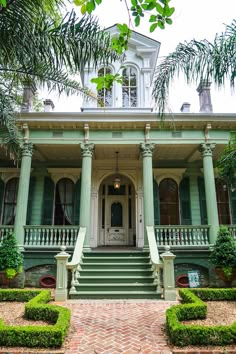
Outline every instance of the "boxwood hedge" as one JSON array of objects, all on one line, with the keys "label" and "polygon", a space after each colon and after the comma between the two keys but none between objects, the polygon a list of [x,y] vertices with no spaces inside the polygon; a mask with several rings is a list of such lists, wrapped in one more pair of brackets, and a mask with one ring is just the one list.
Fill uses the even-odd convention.
[{"label": "boxwood hedge", "polygon": [[52,347],[58,348],[62,345],[68,330],[70,323],[70,310],[63,307],[47,304],[51,298],[50,291],[46,290],[23,290],[19,289],[15,290],[9,289],[0,289],[0,301],[12,301],[27,302],[25,306],[25,317],[32,320],[41,320],[48,321],[50,325],[44,326],[11,326],[5,325],[2,319],[0,319],[0,346],[13,346],[36,347],[43,347],[47,348]]},{"label": "boxwood hedge", "polygon": [[181,289],[179,293],[182,299],[182,304],[173,306],[166,311],[166,319],[167,329],[170,340],[174,345],[183,347],[189,345],[216,345],[221,346],[236,343],[236,322],[228,326],[205,326],[184,324],[180,321],[196,319],[204,319],[207,315],[207,306],[204,301],[236,301],[236,289],[213,289],[207,288],[203,289],[197,288],[199,289]]}]

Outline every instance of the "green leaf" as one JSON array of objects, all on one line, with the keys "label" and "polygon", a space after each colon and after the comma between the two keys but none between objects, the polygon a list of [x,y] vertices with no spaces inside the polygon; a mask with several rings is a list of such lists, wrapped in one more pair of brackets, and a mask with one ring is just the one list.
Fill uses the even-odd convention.
[{"label": "green leaf", "polygon": [[94,12],[95,6],[95,2],[94,1],[90,1],[89,3],[88,1],[86,8],[87,6],[87,11],[90,15],[92,12],[93,10]]},{"label": "green leaf", "polygon": [[154,30],[157,28],[158,24],[156,23],[155,23],[151,25],[150,28],[150,32],[156,31]]},{"label": "green leaf", "polygon": [[164,21],[159,20],[157,23],[158,27],[162,29],[166,28],[165,27],[164,23],[162,22]]},{"label": "green leaf", "polygon": [[169,17],[175,12],[175,8],[173,7],[170,8],[169,7],[165,14],[168,18]]},{"label": "green leaf", "polygon": [[6,7],[7,3],[7,0],[1,0],[0,3],[3,7]]},{"label": "green leaf", "polygon": [[164,7],[163,9],[161,5],[157,3],[156,5],[156,9],[159,14],[163,15],[164,9]]},{"label": "green leaf", "polygon": [[149,19],[149,22],[156,22],[157,17],[155,15],[151,15]]},{"label": "green leaf", "polygon": [[135,17],[134,23],[135,21],[135,26],[138,27],[140,23],[140,17],[139,16]]},{"label": "green leaf", "polygon": [[171,25],[173,23],[172,19],[168,18],[165,19],[167,20],[165,20],[167,24]]},{"label": "green leaf", "polygon": [[80,10],[82,15],[85,15],[86,11],[87,13],[87,8],[86,4],[84,4],[81,6],[81,10]]},{"label": "green leaf", "polygon": [[102,3],[102,0],[95,0],[96,4],[99,5]]},{"label": "green leaf", "polygon": [[137,0],[131,0],[131,4],[136,7],[138,3],[137,4]]}]

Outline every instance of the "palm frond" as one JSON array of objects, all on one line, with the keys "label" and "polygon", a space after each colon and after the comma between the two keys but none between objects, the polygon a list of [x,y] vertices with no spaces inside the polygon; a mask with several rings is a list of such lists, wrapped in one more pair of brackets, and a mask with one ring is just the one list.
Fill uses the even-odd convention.
[{"label": "palm frond", "polygon": [[230,86],[234,88],[236,72],[236,22],[233,21],[232,25],[226,27],[226,31],[220,35],[216,35],[213,43],[206,40],[200,41],[193,40],[189,42],[181,43],[177,46],[175,51],[168,55],[156,69],[153,88],[153,96],[162,119],[167,105],[170,85],[172,80],[181,73],[183,73],[187,83],[196,82],[201,80],[212,81],[220,87],[224,85],[226,79],[230,79]]}]

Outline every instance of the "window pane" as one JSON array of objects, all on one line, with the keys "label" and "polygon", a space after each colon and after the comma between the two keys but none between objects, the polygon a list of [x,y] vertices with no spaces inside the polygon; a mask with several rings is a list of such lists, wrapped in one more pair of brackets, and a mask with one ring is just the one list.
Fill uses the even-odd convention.
[{"label": "window pane", "polygon": [[[98,102],[98,106],[101,107],[111,107],[112,105],[112,88],[108,89],[102,89],[97,92]],[[105,67],[98,70],[98,76],[104,76],[107,74],[111,74],[111,72],[112,72],[110,68]]]},{"label": "window pane", "polygon": [[160,224],[163,225],[178,225],[179,223],[179,206],[178,187],[177,183],[173,180],[169,178],[165,178],[167,179],[162,180],[160,184],[159,190],[160,204]]},{"label": "window pane", "polygon": [[73,225],[74,223],[74,194],[75,186],[73,182],[69,179],[63,179],[58,182],[56,186],[55,207],[55,213],[54,218],[55,220],[55,224],[60,225]]},{"label": "window pane", "polygon": [[131,67],[128,67],[124,69],[122,73],[123,77],[122,90],[122,103],[123,107],[137,107],[137,73],[136,69]]},{"label": "window pane", "polygon": [[121,203],[117,202],[116,202],[111,205],[111,227],[122,227],[123,224],[122,219],[122,207]]},{"label": "window pane", "polygon": [[3,210],[3,219],[2,223],[5,225],[13,225],[15,220],[15,213],[17,198],[18,186],[18,182],[19,182],[18,178],[13,178],[7,182],[5,189],[4,205]]},{"label": "window pane", "polygon": [[137,105],[137,89],[135,88],[131,88],[130,91],[130,102],[131,102],[130,106],[132,107],[136,107]]}]

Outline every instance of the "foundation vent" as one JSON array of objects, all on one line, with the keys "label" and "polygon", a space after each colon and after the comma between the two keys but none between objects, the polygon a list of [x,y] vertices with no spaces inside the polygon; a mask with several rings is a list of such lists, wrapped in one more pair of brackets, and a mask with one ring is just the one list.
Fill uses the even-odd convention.
[{"label": "foundation vent", "polygon": [[54,131],[52,134],[53,137],[56,138],[62,138],[63,136],[63,132],[61,131]]},{"label": "foundation vent", "polygon": [[180,131],[173,131],[172,133],[172,137],[175,138],[182,138],[182,132]]},{"label": "foundation vent", "polygon": [[123,136],[122,132],[120,131],[113,131],[112,134],[112,138],[122,138]]}]

